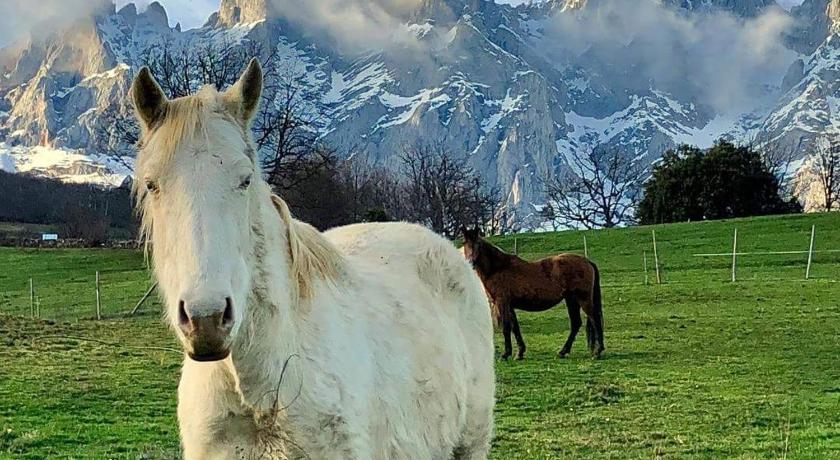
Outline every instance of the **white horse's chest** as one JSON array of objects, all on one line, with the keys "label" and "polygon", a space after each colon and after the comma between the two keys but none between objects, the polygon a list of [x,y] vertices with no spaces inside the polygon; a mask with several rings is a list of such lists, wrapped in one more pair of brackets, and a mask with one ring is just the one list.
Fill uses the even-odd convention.
[{"label": "white horse's chest", "polygon": [[311,410],[311,406],[306,411],[298,410],[290,410],[279,413],[258,416],[240,404],[226,408],[218,407],[221,411],[203,425],[203,433],[183,433],[190,428],[182,426],[182,435],[200,435],[208,449],[201,452],[186,452],[188,458],[250,459],[254,458],[291,460],[309,458],[337,459],[350,457],[336,452],[353,452],[348,442],[351,437],[340,416]]}]

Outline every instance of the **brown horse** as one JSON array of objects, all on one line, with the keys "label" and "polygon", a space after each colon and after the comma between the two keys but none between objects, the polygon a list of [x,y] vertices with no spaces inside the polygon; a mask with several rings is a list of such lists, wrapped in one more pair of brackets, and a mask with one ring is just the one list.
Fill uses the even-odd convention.
[{"label": "brown horse", "polygon": [[507,359],[512,355],[511,332],[515,335],[518,347],[518,360],[523,358],[526,347],[520,331],[515,309],[534,312],[549,310],[565,299],[571,324],[569,336],[558,354],[561,358],[568,354],[582,323],[580,311],[584,312],[588,318],[586,328],[589,348],[593,358],[599,358],[604,349],[603,320],[599,271],[595,264],[583,256],[572,254],[562,254],[532,262],[527,261],[515,255],[507,253],[483,239],[476,230],[461,229],[465,239],[464,254],[476,270],[491,300],[495,322],[502,327],[505,341],[505,350],[502,358]]}]

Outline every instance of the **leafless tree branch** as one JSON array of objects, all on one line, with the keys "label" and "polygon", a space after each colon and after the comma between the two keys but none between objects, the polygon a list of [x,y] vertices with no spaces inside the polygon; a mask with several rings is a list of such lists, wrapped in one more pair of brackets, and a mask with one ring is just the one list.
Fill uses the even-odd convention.
[{"label": "leafless tree branch", "polygon": [[617,149],[594,149],[585,155],[573,157],[571,167],[573,171],[567,171],[559,176],[544,180],[544,188],[548,201],[540,213],[556,228],[582,227],[589,229],[602,227],[607,228],[634,222],[634,209],[641,193],[641,188],[645,175],[645,169],[629,160]]}]

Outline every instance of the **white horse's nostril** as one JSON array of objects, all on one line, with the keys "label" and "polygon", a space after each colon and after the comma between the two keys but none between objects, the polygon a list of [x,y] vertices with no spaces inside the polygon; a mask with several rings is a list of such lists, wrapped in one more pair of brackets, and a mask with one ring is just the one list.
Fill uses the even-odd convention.
[{"label": "white horse's nostril", "polygon": [[185,307],[185,303],[183,300],[179,300],[178,319],[179,323],[182,327],[189,324],[189,316],[186,311]]},{"label": "white horse's nostril", "polygon": [[231,297],[226,297],[226,307],[223,314],[222,322],[222,326],[226,326],[230,325],[233,321],[233,310],[232,301]]}]

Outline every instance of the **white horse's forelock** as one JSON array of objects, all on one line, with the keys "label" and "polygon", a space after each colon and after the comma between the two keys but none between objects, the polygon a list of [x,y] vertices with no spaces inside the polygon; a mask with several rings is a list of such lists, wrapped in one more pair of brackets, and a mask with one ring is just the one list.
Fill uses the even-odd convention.
[{"label": "white horse's forelock", "polygon": [[148,241],[151,236],[151,222],[145,211],[145,199],[148,192],[144,182],[147,175],[158,173],[166,168],[181,144],[187,140],[200,136],[205,139],[208,137],[206,131],[208,117],[214,112],[220,112],[220,94],[214,87],[207,85],[194,95],[168,101],[162,120],[157,126],[146,128],[141,125],[141,135],[138,145],[139,150],[135,167],[135,180],[132,186],[132,191],[140,220],[140,236],[143,241]]}]

